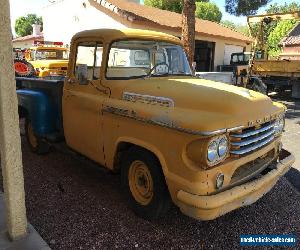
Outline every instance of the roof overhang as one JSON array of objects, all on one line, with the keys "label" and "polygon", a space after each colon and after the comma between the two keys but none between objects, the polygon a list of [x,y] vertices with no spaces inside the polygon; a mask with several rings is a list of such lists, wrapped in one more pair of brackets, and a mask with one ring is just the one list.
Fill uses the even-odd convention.
[{"label": "roof overhang", "polygon": [[[108,14],[112,16],[114,15],[120,17],[126,21],[132,23],[132,24],[143,25],[148,25],[170,31],[175,32],[179,35],[181,36],[182,27],[180,26],[176,26],[172,27],[170,26],[162,25],[146,18],[140,16],[133,13],[120,8],[117,6],[113,4],[111,4],[109,0],[89,0],[89,3],[94,7],[100,7],[107,11],[109,11]],[[250,37],[247,38],[249,39],[239,39],[234,37],[218,35],[201,32],[195,31],[195,35],[202,36],[208,36],[221,39],[229,39],[233,41],[240,42],[242,42],[248,45],[255,41]]]}]

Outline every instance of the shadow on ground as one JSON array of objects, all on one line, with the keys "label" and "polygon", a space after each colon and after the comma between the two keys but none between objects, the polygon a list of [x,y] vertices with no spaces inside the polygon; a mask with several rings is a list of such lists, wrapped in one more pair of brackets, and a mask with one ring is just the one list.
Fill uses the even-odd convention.
[{"label": "shadow on ground", "polygon": [[296,189],[300,192],[300,172],[296,169],[295,168],[291,168],[285,175],[285,176]]},{"label": "shadow on ground", "polygon": [[300,99],[292,98],[291,96],[291,92],[287,92],[289,91],[278,94],[278,93],[271,94],[270,97],[275,101],[277,101],[283,103],[287,108],[286,117],[290,119],[297,118],[299,118],[300,116]]},{"label": "shadow on ground", "polygon": [[149,222],[138,217],[129,209],[120,189],[119,176],[106,171],[89,161],[55,151],[47,155],[38,156],[30,152],[23,137],[22,144],[25,180],[26,200],[28,218],[52,249],[110,249],[114,248],[129,249],[139,248],[144,249],[203,249],[239,249],[239,234],[281,234],[296,233],[300,226],[299,218],[300,208],[300,193],[283,177],[270,193],[253,205],[239,209],[213,221],[203,222],[192,219],[183,215],[178,208],[173,207],[167,216],[156,221]]}]

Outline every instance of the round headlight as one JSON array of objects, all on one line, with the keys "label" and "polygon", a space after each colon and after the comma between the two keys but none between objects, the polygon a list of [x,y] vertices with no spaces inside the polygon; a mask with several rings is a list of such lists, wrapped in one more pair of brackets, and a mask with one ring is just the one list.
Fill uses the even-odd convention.
[{"label": "round headlight", "polygon": [[218,153],[219,157],[223,157],[226,153],[227,155],[228,147],[228,142],[226,137],[223,137],[219,142],[218,149]]},{"label": "round headlight", "polygon": [[216,141],[213,141],[209,144],[207,154],[207,158],[209,162],[212,162],[216,160],[218,155],[218,146]]},{"label": "round headlight", "polygon": [[282,117],[278,118],[275,122],[274,127],[275,136],[277,136],[281,134],[283,132],[285,124],[284,117]]},{"label": "round headlight", "polygon": [[228,144],[228,140],[225,134],[221,136],[219,136],[212,139],[208,145],[207,156],[209,166],[210,165],[214,165],[221,161],[225,158],[227,154],[229,149]]}]

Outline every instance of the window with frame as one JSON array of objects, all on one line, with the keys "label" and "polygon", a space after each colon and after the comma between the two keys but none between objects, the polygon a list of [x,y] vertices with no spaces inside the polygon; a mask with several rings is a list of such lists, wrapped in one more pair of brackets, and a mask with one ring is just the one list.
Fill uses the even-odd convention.
[{"label": "window with frame", "polygon": [[103,50],[103,44],[99,42],[82,42],[84,43],[79,43],[77,47],[76,59],[76,63],[75,67],[74,74],[79,83],[80,84],[84,85],[89,83],[89,81],[96,80],[100,79],[101,66]]},{"label": "window with frame", "polygon": [[106,75],[106,79],[129,79],[147,77],[177,75],[190,75],[191,71],[185,54],[181,46],[179,45],[162,41],[148,40],[120,40],[112,43],[110,47]]}]

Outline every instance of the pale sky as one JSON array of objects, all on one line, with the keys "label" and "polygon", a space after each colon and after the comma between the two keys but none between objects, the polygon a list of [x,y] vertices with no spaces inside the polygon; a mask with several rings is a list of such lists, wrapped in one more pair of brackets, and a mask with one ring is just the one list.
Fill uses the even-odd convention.
[{"label": "pale sky", "polygon": [[[11,13],[12,27],[14,27],[15,21],[18,17],[23,16],[30,13],[34,13],[40,16],[41,16],[42,12],[41,9],[46,6],[48,5],[51,0],[10,0]],[[229,20],[235,23],[239,23],[246,24],[246,17],[237,17],[230,15],[229,14],[225,12],[225,0],[211,0],[211,2],[215,2],[223,13],[223,17],[222,20]],[[295,1],[299,1],[297,0],[274,0],[270,3],[283,3],[285,2],[289,3]],[[260,13],[264,12],[264,8],[263,8],[258,12]]]}]

